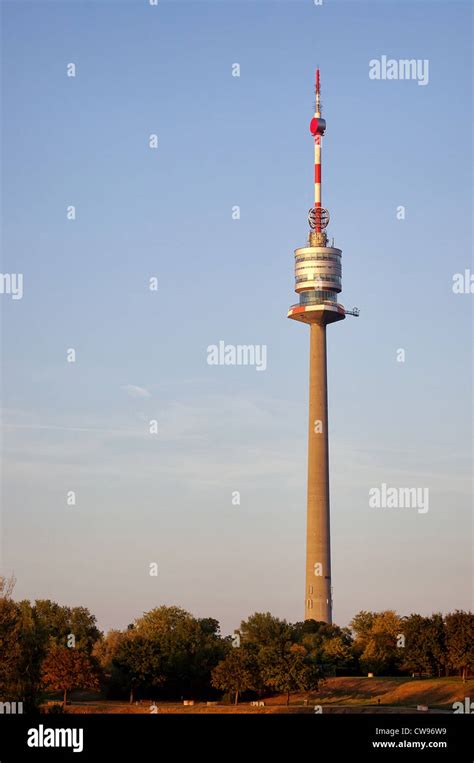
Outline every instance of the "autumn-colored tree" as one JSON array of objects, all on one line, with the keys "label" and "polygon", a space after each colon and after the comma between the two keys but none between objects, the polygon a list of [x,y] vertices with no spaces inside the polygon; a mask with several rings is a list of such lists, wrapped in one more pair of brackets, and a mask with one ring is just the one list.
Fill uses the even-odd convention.
[{"label": "autumn-colored tree", "polygon": [[238,648],[232,648],[227,655],[212,671],[212,677],[211,682],[214,687],[234,694],[234,703],[238,704],[239,695],[243,692],[255,687],[251,667],[249,662],[249,658],[244,649]]},{"label": "autumn-colored tree", "polygon": [[99,689],[99,682],[96,668],[92,659],[85,653],[73,648],[68,648],[52,643],[42,665],[42,677],[43,685],[46,690],[63,692],[63,702],[66,706],[68,692],[77,689]]}]

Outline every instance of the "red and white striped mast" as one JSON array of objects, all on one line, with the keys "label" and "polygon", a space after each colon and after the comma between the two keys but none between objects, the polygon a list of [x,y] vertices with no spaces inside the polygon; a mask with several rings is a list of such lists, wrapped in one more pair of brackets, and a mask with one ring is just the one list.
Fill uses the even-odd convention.
[{"label": "red and white striped mast", "polygon": [[310,210],[309,217],[310,226],[316,233],[320,233],[327,225],[329,216],[326,210],[322,211],[321,192],[321,145],[326,126],[325,120],[321,118],[320,81],[319,67],[316,71],[316,81],[315,92],[316,96],[315,105],[315,112],[310,124],[310,131],[314,138],[314,208]]},{"label": "red and white striped mast", "polygon": [[[314,197],[314,208],[321,208],[321,134],[317,133],[314,137],[315,178]],[[314,119],[319,120],[321,116],[320,89],[320,73],[318,68],[316,71],[316,102]],[[321,231],[320,224],[316,228],[317,233]]]}]

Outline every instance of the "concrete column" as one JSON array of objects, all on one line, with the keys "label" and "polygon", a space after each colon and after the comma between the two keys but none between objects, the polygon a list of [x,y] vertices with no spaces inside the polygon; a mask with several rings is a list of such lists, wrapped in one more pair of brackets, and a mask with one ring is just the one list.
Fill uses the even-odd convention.
[{"label": "concrete column", "polygon": [[310,324],[310,360],[309,405],[308,474],[307,509],[307,545],[306,566],[305,621],[310,619],[332,623],[331,578],[330,541],[329,463],[328,444],[327,366],[326,361],[326,326],[323,322]]}]

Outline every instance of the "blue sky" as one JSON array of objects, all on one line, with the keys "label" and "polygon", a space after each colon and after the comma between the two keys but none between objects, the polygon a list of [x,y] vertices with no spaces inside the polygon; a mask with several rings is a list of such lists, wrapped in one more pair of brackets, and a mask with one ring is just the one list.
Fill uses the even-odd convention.
[{"label": "blue sky", "polygon": [[[305,534],[308,330],[285,316],[294,301],[293,250],[305,242],[312,195],[313,159],[310,133],[315,65],[320,65],[326,134],[323,149],[323,203],[332,212],[329,233],[343,252],[343,305],[360,307],[360,315],[328,328],[334,617],[343,625],[361,608],[427,612],[472,607],[472,294],[452,294],[453,275],[472,266],[472,70],[469,3],[251,2],[84,2],[2,2],[3,60],[3,273],[24,273],[24,295],[20,301],[2,293],[3,512],[2,570],[17,575],[16,596],[89,606],[102,628],[123,627],[153,605],[178,604],[200,616],[216,616],[228,633],[253,611],[268,611],[296,622],[303,616]],[[430,488],[430,512],[369,509],[368,490],[381,484]],[[369,60],[383,56],[429,60],[429,82],[369,80]],[[218,343],[267,345],[267,369],[207,365],[207,346]],[[158,134],[158,149],[148,148],[149,134]],[[66,219],[67,205],[76,206],[76,220]],[[76,349],[76,363],[66,362],[67,348]],[[158,421],[158,435],[147,432],[150,419]],[[76,64],[76,78],[65,76],[69,62]],[[76,506],[66,505],[69,490],[76,491]],[[157,293],[147,287],[152,276],[159,278]],[[232,505],[232,491],[240,491],[241,506]],[[149,576],[149,563],[158,563],[158,577]],[[241,207],[240,220],[231,219],[234,205]],[[405,349],[405,363],[396,362],[399,348]],[[233,63],[240,63],[240,77],[232,77]]]}]

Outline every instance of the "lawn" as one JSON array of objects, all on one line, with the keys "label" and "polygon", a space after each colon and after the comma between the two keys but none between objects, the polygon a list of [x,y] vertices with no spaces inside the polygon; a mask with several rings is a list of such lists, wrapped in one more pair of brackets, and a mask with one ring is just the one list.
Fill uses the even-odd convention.
[{"label": "lawn", "polygon": [[198,702],[191,706],[185,706],[180,702],[156,701],[153,708],[150,699],[130,705],[126,702],[87,698],[73,695],[71,704],[67,706],[66,713],[116,713],[167,714],[264,713],[315,713],[315,706],[322,706],[323,712],[356,712],[371,713],[416,712],[417,705],[427,705],[430,710],[452,712],[452,703],[468,697],[474,698],[474,678],[463,684],[459,678],[442,678],[414,679],[410,677],[340,677],[327,679],[316,694],[293,694],[290,699],[290,706],[286,707],[286,695],[264,698],[265,706],[256,707],[245,701],[237,706]]}]

